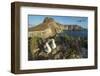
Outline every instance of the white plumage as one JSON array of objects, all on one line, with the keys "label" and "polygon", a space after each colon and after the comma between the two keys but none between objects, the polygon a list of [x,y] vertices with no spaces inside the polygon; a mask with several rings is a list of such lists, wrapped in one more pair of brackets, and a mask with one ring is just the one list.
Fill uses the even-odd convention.
[{"label": "white plumage", "polygon": [[[44,47],[44,51],[48,53],[49,53],[54,49],[56,48],[56,44],[54,39],[51,39],[51,40],[45,43]],[[49,45],[49,42],[51,42],[51,45]]]},{"label": "white plumage", "polygon": [[45,46],[45,50],[48,54],[49,53],[51,52],[51,48],[48,43],[49,42],[46,42]]},{"label": "white plumage", "polygon": [[51,39],[52,43],[52,49],[55,49],[56,47],[55,40],[53,39]]}]

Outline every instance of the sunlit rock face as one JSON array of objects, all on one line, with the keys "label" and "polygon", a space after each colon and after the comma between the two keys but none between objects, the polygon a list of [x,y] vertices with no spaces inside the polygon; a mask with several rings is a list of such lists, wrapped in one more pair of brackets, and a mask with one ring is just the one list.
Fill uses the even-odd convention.
[{"label": "sunlit rock face", "polygon": [[29,35],[28,33],[29,37],[36,36],[38,36],[44,38],[53,37],[51,36],[57,35],[55,34],[61,31],[61,26],[56,23],[53,18],[50,18],[46,17],[43,22],[43,23],[40,24],[35,27],[33,27],[29,28]]}]

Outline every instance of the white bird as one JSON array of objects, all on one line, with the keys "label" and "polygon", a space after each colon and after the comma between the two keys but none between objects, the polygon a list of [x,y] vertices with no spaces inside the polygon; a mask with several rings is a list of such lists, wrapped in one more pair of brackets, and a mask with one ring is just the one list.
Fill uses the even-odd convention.
[{"label": "white bird", "polygon": [[46,52],[49,53],[51,52],[51,49],[48,43],[47,41],[44,47]]},{"label": "white bird", "polygon": [[55,49],[56,48],[56,44],[54,39],[51,39],[52,43],[52,49]]}]

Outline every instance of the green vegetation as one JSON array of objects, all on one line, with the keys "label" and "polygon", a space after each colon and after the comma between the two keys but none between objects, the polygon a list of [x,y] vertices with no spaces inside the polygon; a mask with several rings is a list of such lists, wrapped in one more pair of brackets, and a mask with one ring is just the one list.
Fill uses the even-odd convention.
[{"label": "green vegetation", "polygon": [[32,37],[28,38],[28,51],[29,51],[28,55],[29,55],[28,59],[30,60],[37,59],[38,58],[39,50],[38,50],[40,46],[39,45],[39,41],[42,39],[39,37],[33,36],[35,37]]},{"label": "green vegetation", "polygon": [[65,57],[66,59],[77,58],[79,57],[79,55],[77,51],[78,50],[76,50],[72,48],[68,49],[68,52],[65,53]]},{"label": "green vegetation", "polygon": [[41,39],[38,37],[32,37],[30,43],[30,49],[32,50],[38,48],[38,41]]},{"label": "green vegetation", "polygon": [[72,38],[70,36],[66,35],[64,35],[65,40],[70,40]]},{"label": "green vegetation", "polygon": [[[81,48],[85,48],[87,51],[87,38],[76,37],[70,36],[66,34],[65,35],[61,36],[63,35],[57,35],[51,38],[54,38],[57,46],[57,48],[52,50],[52,52],[48,54],[44,51],[43,52],[44,48],[43,47],[44,43],[43,45],[43,40],[39,37],[33,37],[29,38],[29,52],[30,52],[29,56],[29,60],[41,60],[56,59],[70,59],[77,58],[75,59],[80,58],[82,57]],[[39,48],[39,50],[37,51],[33,50],[36,49]],[[84,57],[87,57],[87,53],[86,56]],[[84,53],[84,50],[83,51]]]}]

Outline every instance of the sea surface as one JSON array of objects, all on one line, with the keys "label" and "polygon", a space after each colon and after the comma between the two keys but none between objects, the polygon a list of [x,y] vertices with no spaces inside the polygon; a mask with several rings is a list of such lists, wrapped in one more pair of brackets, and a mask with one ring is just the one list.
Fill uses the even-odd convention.
[{"label": "sea surface", "polygon": [[86,30],[78,31],[74,31],[64,30],[63,34],[66,34],[70,36],[79,37],[87,37],[88,35],[88,31]]}]

